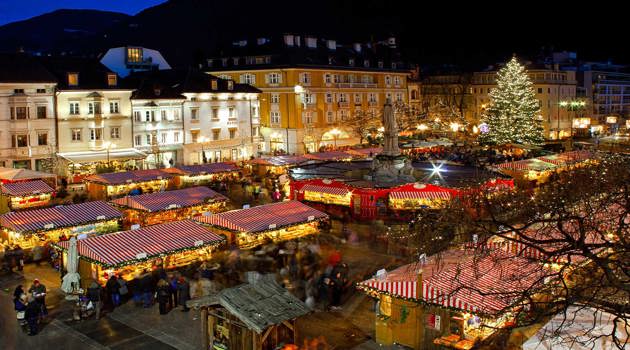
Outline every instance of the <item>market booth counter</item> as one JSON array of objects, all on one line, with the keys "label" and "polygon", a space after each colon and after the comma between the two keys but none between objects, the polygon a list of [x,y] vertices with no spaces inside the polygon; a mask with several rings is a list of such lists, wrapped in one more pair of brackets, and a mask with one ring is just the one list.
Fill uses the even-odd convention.
[{"label": "market booth counter", "polygon": [[126,230],[136,224],[144,226],[193,218],[204,213],[217,213],[224,210],[228,198],[206,187],[191,187],[186,189],[132,196],[128,196],[111,201],[111,203],[122,210],[124,215],[123,226]]},{"label": "market booth counter", "polygon": [[36,244],[43,244],[47,242],[57,242],[63,236],[68,238],[77,235],[81,238],[92,235],[97,235],[117,231],[119,227],[119,222],[122,218],[122,214],[106,202],[96,201],[78,204],[41,209],[7,213],[0,216],[0,224],[2,228],[2,238],[12,244],[18,244],[24,249],[30,249]]},{"label": "market booth counter", "polygon": [[[105,235],[90,237],[77,241],[77,246],[79,258],[79,273],[81,277],[81,286],[86,289],[90,280],[98,280],[103,286],[108,278],[114,273],[128,281],[145,270],[151,271],[158,267],[170,270],[185,266],[197,261],[210,259],[214,249],[225,241],[223,237],[200,225],[190,220],[185,220],[150,226],[134,230],[117,232]],[[55,248],[63,251],[62,257],[66,263],[69,241],[63,241],[53,244]]]},{"label": "market booth counter", "polygon": [[98,174],[89,176],[84,180],[87,185],[88,196],[92,200],[107,200],[120,197],[131,194],[137,193],[137,194],[158,192],[172,188],[172,174],[163,171],[154,169],[156,170],[143,170]]},{"label": "market booth counter", "polygon": [[265,275],[254,283],[241,285],[223,290],[215,295],[194,299],[187,302],[187,306],[193,308],[201,310],[200,322],[201,320],[202,349],[233,349],[270,350],[277,349],[283,345],[296,344],[298,339],[298,319],[311,311],[303,302],[292,295],[275,281],[272,275]]},{"label": "market booth counter", "polygon": [[382,345],[400,344],[416,349],[471,349],[476,343],[487,338],[499,329],[513,325],[516,311],[519,307],[518,292],[539,283],[543,275],[541,264],[524,257],[514,255],[497,248],[481,256],[474,256],[474,252],[462,250],[450,250],[422,261],[403,266],[389,272],[381,270],[371,279],[358,283],[356,287],[378,300],[377,314],[375,323],[376,341]]},{"label": "market booth counter", "polygon": [[164,171],[172,175],[174,185],[179,188],[193,186],[208,185],[213,182],[227,180],[225,181],[237,180],[239,177],[239,169],[234,162],[221,162],[219,163],[212,163],[184,166],[178,166],[171,168],[164,169]]},{"label": "market booth counter", "polygon": [[236,210],[210,215],[198,216],[194,220],[213,228],[227,237],[229,244],[237,244],[240,248],[247,249],[261,245],[270,240],[276,242],[294,239],[318,233],[319,222],[329,219],[328,215],[299,202],[295,201],[287,201],[258,206],[252,208]]},{"label": "market booth counter", "polygon": [[55,189],[42,180],[34,180],[30,181],[7,183],[1,185],[1,192],[0,213],[11,211],[21,210],[47,206],[51,204],[52,199],[55,194]]}]

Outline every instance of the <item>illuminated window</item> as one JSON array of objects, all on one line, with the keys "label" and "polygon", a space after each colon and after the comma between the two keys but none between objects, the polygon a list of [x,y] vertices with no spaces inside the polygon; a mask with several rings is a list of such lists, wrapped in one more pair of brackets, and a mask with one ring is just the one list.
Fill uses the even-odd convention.
[{"label": "illuminated window", "polygon": [[212,140],[216,141],[220,139],[220,133],[221,129],[213,129],[212,132]]},{"label": "illuminated window", "polygon": [[280,82],[280,74],[278,73],[271,73],[267,75],[268,79],[268,84],[279,84]]},{"label": "illuminated window", "polygon": [[273,112],[270,112],[270,117],[272,125],[273,124],[280,124],[280,112],[275,111],[271,111]]},{"label": "illuminated window", "polygon": [[78,86],[79,82],[79,74],[77,73],[69,73],[67,74],[68,84],[70,86]]},{"label": "illuminated window", "polygon": [[110,135],[111,139],[120,139],[120,127],[111,127],[110,130]]},{"label": "illuminated window", "polygon": [[108,86],[116,86],[117,84],[117,75],[113,73],[108,73],[107,76]]},{"label": "illuminated window", "polygon": [[276,104],[280,103],[280,95],[276,93],[272,94],[271,93],[270,101],[272,104]]},{"label": "illuminated window", "polygon": [[103,129],[101,128],[91,128],[90,131],[90,141],[95,141],[102,140],[103,138]]},{"label": "illuminated window", "polygon": [[211,90],[218,90],[218,81],[214,79],[211,82]]},{"label": "illuminated window", "polygon": [[130,63],[139,63],[143,62],[143,50],[142,48],[134,47],[130,47],[128,48],[127,49],[127,62]]},{"label": "illuminated window", "polygon": [[73,128],[75,129],[71,129],[71,137],[72,141],[81,141],[82,137],[82,130],[79,128]]}]

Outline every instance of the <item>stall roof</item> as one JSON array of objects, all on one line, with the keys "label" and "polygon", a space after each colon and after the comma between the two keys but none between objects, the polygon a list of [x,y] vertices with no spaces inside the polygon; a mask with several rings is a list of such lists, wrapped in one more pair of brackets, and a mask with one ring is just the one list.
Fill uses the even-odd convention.
[{"label": "stall roof", "polygon": [[[79,256],[91,260],[108,267],[116,267],[133,264],[139,260],[152,258],[173,252],[198,249],[204,246],[221,244],[224,238],[199,224],[191,220],[184,220],[149,226],[134,230],[117,232],[104,235],[90,237],[77,241],[77,245]],[[68,240],[55,244],[63,249],[68,249],[69,245]]]},{"label": "stall roof", "polygon": [[239,170],[235,163],[229,162],[222,162],[218,163],[211,163],[194,165],[182,166],[178,166],[171,168],[164,169],[164,171],[175,175],[181,175],[194,176],[227,172],[234,172]]},{"label": "stall roof", "polygon": [[263,158],[257,158],[247,161],[251,164],[269,165],[276,166],[288,166],[301,164],[310,161],[310,159],[302,156],[282,155],[280,156],[275,156]]},{"label": "stall roof", "polygon": [[0,225],[15,232],[26,233],[83,225],[93,222],[103,221],[121,218],[121,213],[107,203],[102,201],[95,201],[83,203],[49,208],[6,213],[0,216]]},{"label": "stall roof", "polygon": [[590,159],[594,157],[594,153],[589,151],[571,151],[540,157],[538,158],[541,160],[556,165],[560,165],[571,164],[581,162]]},{"label": "stall roof", "polygon": [[[463,310],[488,314],[496,314],[511,306],[521,296],[521,292],[541,282],[544,272],[539,263],[530,259],[512,254],[496,248],[477,255],[472,253],[448,252],[451,260],[446,263],[442,257],[431,257],[425,265],[405,266],[401,267],[402,271],[394,270],[390,278],[388,273],[383,277],[376,277],[360,283],[361,287],[391,294],[405,298],[421,299],[427,302],[448,307],[453,307]],[[423,271],[421,291],[417,289],[417,273],[421,267]],[[459,259],[452,259],[459,255]],[[432,272],[426,274],[427,269]]]},{"label": "stall roof", "polygon": [[328,186],[312,184],[306,184],[299,190],[302,192],[308,191],[313,192],[324,193],[343,196],[347,195],[351,191],[347,187],[343,186],[334,186],[330,185]]},{"label": "stall roof", "polygon": [[252,233],[266,231],[274,228],[278,228],[295,225],[314,220],[327,219],[328,215],[297,201],[280,202],[268,204],[246,209],[235,210],[208,216],[201,216],[194,218],[199,222],[228,229],[233,231],[248,232]]},{"label": "stall roof", "polygon": [[56,175],[27,169],[20,169],[8,168],[0,167],[0,180],[11,181],[31,180],[35,179],[56,178]]},{"label": "stall roof", "polygon": [[30,181],[17,182],[2,184],[2,193],[6,195],[15,197],[19,196],[32,195],[36,194],[51,193],[55,191],[54,189],[42,180],[36,180]]},{"label": "stall roof", "polygon": [[374,156],[381,153],[383,149],[381,148],[383,147],[373,147],[369,148],[363,148],[351,149],[346,152],[353,155],[357,155],[363,157],[367,157],[371,155]]},{"label": "stall roof", "polygon": [[229,200],[226,197],[206,187],[194,187],[178,190],[123,197],[110,201],[114,204],[118,206],[131,208],[143,211],[152,212],[200,205],[209,202],[221,202]]},{"label": "stall roof", "polygon": [[263,278],[252,284],[244,284],[223,290],[216,295],[206,297],[188,302],[188,307],[220,305],[226,309],[252,330],[260,334],[266,329],[271,326],[306,315],[311,311],[303,302],[291,294],[274,280],[270,278]]},{"label": "stall roof", "polygon": [[329,152],[321,152],[305,154],[304,157],[313,160],[326,161],[337,160],[341,160],[354,158],[357,156],[343,151],[331,151]]},{"label": "stall roof", "polygon": [[509,169],[521,171],[543,171],[553,169],[558,166],[554,164],[537,158],[529,159],[511,162],[499,164],[496,166],[501,169]]},{"label": "stall roof", "polygon": [[86,178],[85,181],[107,185],[115,185],[129,183],[137,183],[163,179],[169,179],[173,176],[165,171],[154,169],[148,170],[140,170],[123,172],[119,172],[99,174],[92,175]]},{"label": "stall roof", "polygon": [[113,149],[109,151],[109,156],[106,150],[99,151],[77,152],[58,153],[58,156],[76,164],[105,161],[109,158],[109,160],[115,160],[120,161],[136,159],[144,159],[148,156],[145,152],[132,148],[126,149]]}]

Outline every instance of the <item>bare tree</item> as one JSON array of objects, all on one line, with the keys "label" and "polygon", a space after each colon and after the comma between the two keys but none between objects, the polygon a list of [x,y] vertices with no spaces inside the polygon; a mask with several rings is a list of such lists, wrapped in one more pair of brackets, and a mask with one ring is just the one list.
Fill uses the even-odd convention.
[{"label": "bare tree", "polygon": [[357,110],[344,121],[340,122],[340,127],[344,127],[348,129],[359,138],[361,145],[368,136],[372,136],[373,139],[382,125],[382,118],[381,114],[375,110],[364,111],[362,110]]}]

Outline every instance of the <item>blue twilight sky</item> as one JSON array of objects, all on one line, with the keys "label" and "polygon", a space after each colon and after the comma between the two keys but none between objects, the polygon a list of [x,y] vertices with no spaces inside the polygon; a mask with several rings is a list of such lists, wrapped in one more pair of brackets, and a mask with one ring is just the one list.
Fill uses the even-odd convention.
[{"label": "blue twilight sky", "polygon": [[39,15],[59,9],[95,9],[126,13],[132,15],[137,13],[144,9],[166,1],[167,0],[0,0],[0,25],[15,21],[27,19]]}]

